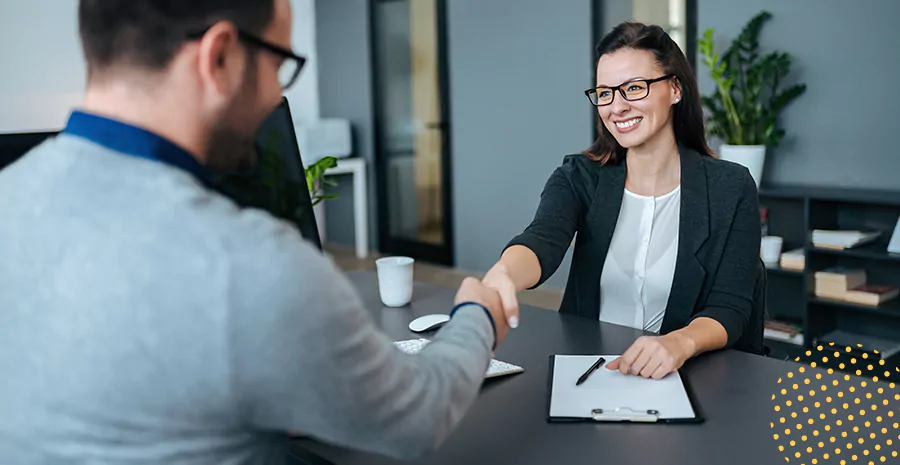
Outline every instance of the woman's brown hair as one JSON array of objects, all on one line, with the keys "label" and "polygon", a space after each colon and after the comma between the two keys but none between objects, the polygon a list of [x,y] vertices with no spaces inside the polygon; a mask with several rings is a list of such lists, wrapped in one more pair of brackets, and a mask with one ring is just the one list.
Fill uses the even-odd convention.
[{"label": "woman's brown hair", "polygon": [[[680,84],[682,95],[681,100],[675,104],[672,117],[675,137],[678,144],[694,150],[703,155],[712,156],[712,152],[707,145],[700,95],[695,75],[684,54],[678,46],[661,27],[634,22],[626,22],[618,25],[600,41],[597,47],[598,57],[626,48],[649,51],[653,54],[665,74],[673,74]],[[617,164],[625,159],[626,149],[619,144],[603,123],[598,114],[598,138],[584,153],[589,158],[602,164],[608,163]]]}]

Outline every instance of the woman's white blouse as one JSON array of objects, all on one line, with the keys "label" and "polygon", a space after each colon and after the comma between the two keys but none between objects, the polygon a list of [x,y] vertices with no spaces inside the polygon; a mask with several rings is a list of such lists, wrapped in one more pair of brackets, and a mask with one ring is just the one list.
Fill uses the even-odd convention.
[{"label": "woman's white blouse", "polygon": [[600,320],[658,333],[661,327],[674,276],[678,246],[681,190],[680,186],[671,192],[659,197],[642,196],[625,190],[621,208],[615,230],[603,268],[601,277]]}]

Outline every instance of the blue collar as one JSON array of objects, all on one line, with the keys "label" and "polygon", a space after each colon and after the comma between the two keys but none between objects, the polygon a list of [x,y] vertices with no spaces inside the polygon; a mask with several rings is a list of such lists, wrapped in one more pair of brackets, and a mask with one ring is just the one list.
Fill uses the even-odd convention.
[{"label": "blue collar", "polygon": [[96,115],[75,110],[70,116],[63,133],[83,138],[114,151],[130,156],[156,161],[186,171],[206,186],[211,187],[211,177],[206,168],[188,152],[170,141],[147,130],[111,119]]}]

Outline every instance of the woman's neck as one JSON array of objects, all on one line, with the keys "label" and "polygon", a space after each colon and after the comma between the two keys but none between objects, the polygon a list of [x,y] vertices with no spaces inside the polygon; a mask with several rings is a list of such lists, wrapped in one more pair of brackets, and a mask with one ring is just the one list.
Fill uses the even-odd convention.
[{"label": "woman's neck", "polygon": [[626,180],[626,189],[639,195],[652,196],[660,196],[672,191],[680,184],[681,176],[679,151],[673,133],[666,131],[655,139],[639,146],[628,149],[626,160],[627,173]]}]

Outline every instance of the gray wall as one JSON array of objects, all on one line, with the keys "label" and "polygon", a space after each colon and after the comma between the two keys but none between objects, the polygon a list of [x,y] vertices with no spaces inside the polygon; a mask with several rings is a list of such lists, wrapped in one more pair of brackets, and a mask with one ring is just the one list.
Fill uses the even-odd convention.
[{"label": "gray wall", "polygon": [[[504,245],[525,228],[534,215],[544,183],[566,154],[578,153],[590,144],[592,135],[591,109],[582,92],[592,81],[591,13],[589,0],[568,0],[564,2],[541,0],[449,0],[448,4],[450,97],[451,101],[455,245],[457,266],[474,271],[485,271],[498,259]],[[568,259],[548,286],[562,288],[568,271]]]},{"label": "gray wall", "polygon": [[[784,143],[767,156],[763,183],[818,185],[864,188],[900,188],[900,153],[897,142],[898,122],[894,110],[900,106],[900,94],[894,90],[900,70],[897,47],[900,42],[900,2],[880,0],[859,0],[851,4],[844,0],[698,0],[699,34],[709,27],[715,28],[717,45],[723,49],[753,15],[764,9],[773,13],[773,17],[763,29],[761,44],[764,50],[782,50],[793,54],[796,79],[808,84],[807,92],[786,110],[781,121],[789,136]],[[706,95],[714,88],[707,69],[700,64],[699,74],[701,90]]]},{"label": "gray wall", "polygon": [[[354,155],[365,158],[369,164],[369,198],[370,248],[376,248],[378,225],[374,162],[374,133],[372,85],[372,74],[369,45],[370,41],[368,10],[368,0],[317,0],[315,5],[316,21],[316,39],[318,59],[320,113],[322,117],[337,117],[350,119],[352,125],[354,142]],[[339,199],[326,201],[326,233],[329,242],[353,245],[353,189],[350,175],[337,178]]]},{"label": "gray wall", "polygon": [[633,0],[602,0],[603,5],[601,19],[603,28],[601,33],[605,34],[621,22],[628,21],[633,19]]}]

